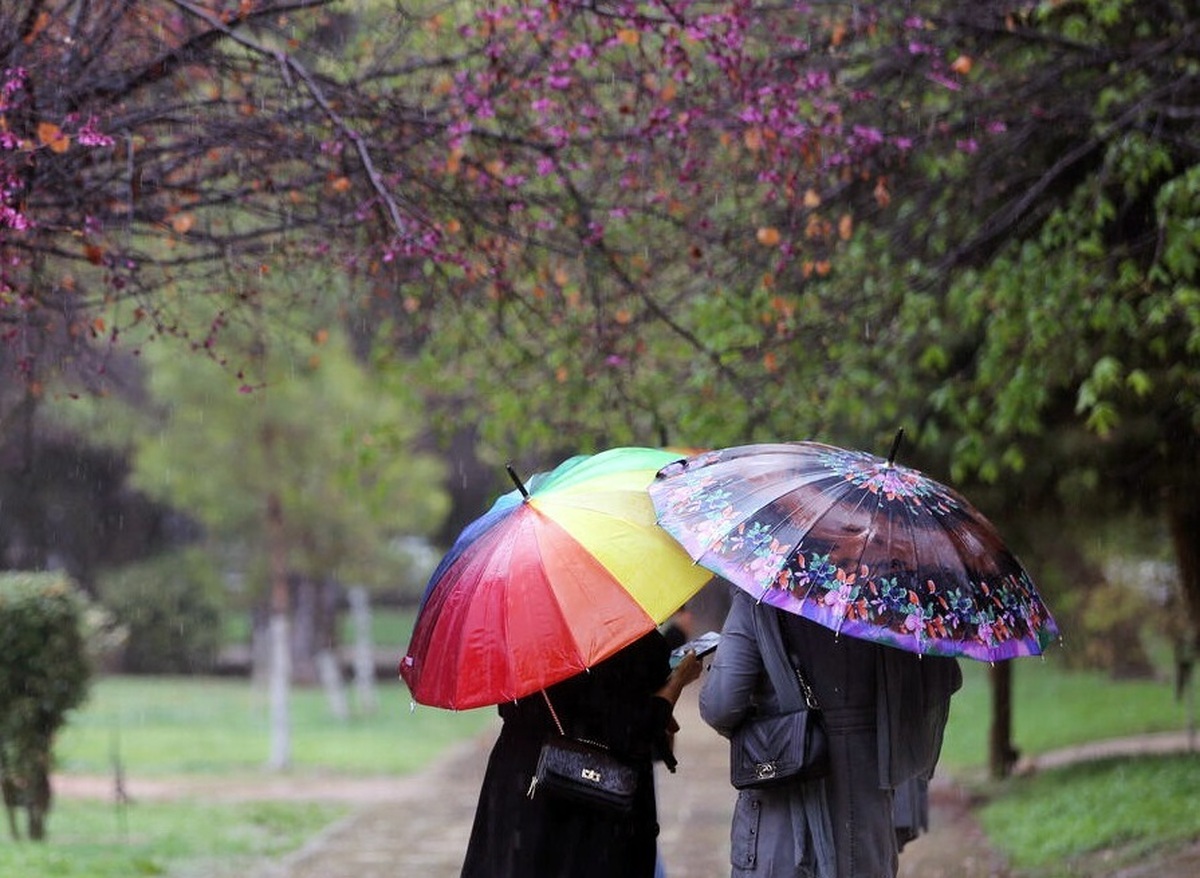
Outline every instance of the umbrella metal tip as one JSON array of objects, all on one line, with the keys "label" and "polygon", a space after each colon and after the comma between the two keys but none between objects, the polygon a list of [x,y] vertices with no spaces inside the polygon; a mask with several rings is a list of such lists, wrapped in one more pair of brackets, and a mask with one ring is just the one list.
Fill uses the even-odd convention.
[{"label": "umbrella metal tip", "polygon": [[505,469],[521,494],[526,499],[530,496],[528,490],[510,462],[505,464]]},{"label": "umbrella metal tip", "polygon": [[887,460],[889,466],[893,465],[901,443],[904,433],[904,428],[902,427],[898,429],[892,444]]}]

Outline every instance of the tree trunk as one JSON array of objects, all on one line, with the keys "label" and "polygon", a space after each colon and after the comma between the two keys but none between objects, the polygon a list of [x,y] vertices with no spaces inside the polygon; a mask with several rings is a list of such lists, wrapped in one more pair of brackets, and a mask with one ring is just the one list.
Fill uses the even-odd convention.
[{"label": "tree trunk", "polygon": [[31,788],[27,791],[28,833],[30,840],[43,841],[46,835],[46,820],[51,807],[52,794],[49,773],[51,740],[47,739],[43,743],[44,751],[38,755],[31,780]]},{"label": "tree trunk", "polygon": [[321,671],[318,665],[319,655],[326,650],[338,650],[337,626],[341,586],[333,579],[315,579],[310,576],[291,574],[290,578],[292,602],[291,610],[292,676],[293,684],[308,685],[322,682]]},{"label": "tree trunk", "polygon": [[1012,665],[1010,660],[993,664],[989,673],[992,695],[992,712],[989,741],[989,767],[991,778],[1000,779],[1008,776],[1016,762],[1019,753],[1012,744]]},{"label": "tree trunk", "polygon": [[1200,637],[1200,495],[1200,485],[1181,484],[1175,486],[1168,492],[1167,505],[1167,515],[1175,553],[1183,599],[1188,618],[1188,630],[1186,634],[1193,656]]},{"label": "tree trunk", "polygon": [[348,701],[339,663],[335,652],[330,649],[322,649],[315,658],[315,663],[319,679],[325,692],[331,715],[340,722],[345,722],[349,717]]},{"label": "tree trunk", "polygon": [[354,633],[354,645],[353,662],[357,707],[360,713],[366,715],[375,713],[378,708],[371,627],[371,611],[369,597],[366,587],[353,585],[348,591],[348,599],[350,607]]},{"label": "tree trunk", "polygon": [[267,497],[267,527],[271,585],[270,649],[269,686],[270,746],[267,768],[280,772],[289,766],[291,760],[289,703],[291,670],[289,625],[290,605],[290,591],[287,576],[286,548],[284,542],[282,507],[278,495],[272,492]]}]

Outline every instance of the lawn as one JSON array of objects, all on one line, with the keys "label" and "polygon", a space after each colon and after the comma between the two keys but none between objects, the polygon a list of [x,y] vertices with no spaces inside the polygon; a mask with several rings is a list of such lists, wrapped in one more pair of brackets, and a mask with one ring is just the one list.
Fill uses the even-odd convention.
[{"label": "lawn", "polygon": [[993,799],[980,810],[980,820],[992,842],[1006,853],[1012,865],[1037,878],[1088,875],[1087,857],[1103,851],[1102,859],[1113,865],[1125,864],[1152,856],[1156,850],[1200,839],[1200,809],[1196,795],[1200,787],[1200,754],[1185,754],[1100,760],[1073,765],[1027,777],[1014,778],[992,793]]},{"label": "lawn", "polygon": [[[983,781],[990,719],[988,665],[963,661],[964,687],[953,699],[941,770],[968,783],[986,801],[978,813],[990,840],[1028,878],[1050,878],[1094,874],[1078,864],[1099,850],[1115,864],[1200,837],[1200,814],[1196,791],[1200,789],[1200,755],[1154,756],[1104,760],[1014,777],[999,784]],[[1014,744],[1026,757],[1085,742],[1187,728],[1185,703],[1176,699],[1171,682],[1148,680],[1114,681],[1099,673],[1067,672],[1053,653],[1045,659],[1018,659],[1014,665]]]},{"label": "lawn", "polygon": [[[1023,755],[1030,756],[1084,742],[1109,739],[1150,732],[1181,730],[1187,725],[1185,704],[1175,698],[1171,682],[1156,680],[1112,680],[1102,673],[1066,671],[1061,657],[1052,652],[1045,658],[1021,658],[1013,662],[1013,743]],[[986,764],[990,716],[989,666],[981,662],[961,661],[965,686],[954,696],[941,765],[956,775],[981,768]]]},{"label": "lawn", "polygon": [[[343,805],[300,803],[252,803],[214,804],[199,801],[137,802],[119,809],[111,802],[59,799],[50,815],[47,844],[11,843],[6,830],[0,829],[0,876],[37,876],[43,878],[116,878],[145,875],[216,878],[243,876],[261,862],[296,848],[349,810]],[[118,764],[127,777],[165,777],[199,774],[244,782],[248,777],[267,776],[268,723],[266,693],[245,680],[189,678],[107,677],[95,681],[89,701],[72,716],[55,749],[61,772],[111,775]],[[340,723],[331,717],[320,690],[294,689],[292,699],[293,775],[399,775],[419,769],[452,743],[483,732],[495,719],[495,710],[453,712],[412,706],[402,682],[381,684],[379,712]]]},{"label": "lawn", "polygon": [[[254,773],[262,771],[268,755],[268,708],[266,690],[236,679],[111,677],[98,680],[86,705],[72,717],[57,746],[58,764],[63,771],[82,773],[111,773],[117,757],[127,774],[141,775]],[[295,772],[329,772],[353,774],[403,774],[427,764],[447,743],[479,732],[496,716],[494,711],[480,710],[457,713],[425,707],[413,708],[404,685],[397,680],[380,685],[378,713],[339,722],[329,712],[321,690],[295,689],[291,698],[293,766]]]}]

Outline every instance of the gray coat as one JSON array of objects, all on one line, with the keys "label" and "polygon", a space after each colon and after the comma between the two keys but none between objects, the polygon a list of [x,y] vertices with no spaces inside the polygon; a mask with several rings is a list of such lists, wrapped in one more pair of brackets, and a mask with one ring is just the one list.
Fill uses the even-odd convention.
[{"label": "gray coat", "polygon": [[785,678],[790,672],[780,632],[781,628],[822,706],[830,743],[832,770],[826,779],[781,789],[739,791],[731,835],[732,876],[763,876],[792,878],[894,878],[899,862],[892,807],[893,789],[913,777],[929,778],[937,761],[951,694],[962,684],[955,660],[918,656],[835,633],[815,623],[756,602],[744,592],[736,590],[718,649],[700,693],[701,717],[728,738],[752,708],[765,713],[780,713],[779,699],[769,682],[768,666]]}]

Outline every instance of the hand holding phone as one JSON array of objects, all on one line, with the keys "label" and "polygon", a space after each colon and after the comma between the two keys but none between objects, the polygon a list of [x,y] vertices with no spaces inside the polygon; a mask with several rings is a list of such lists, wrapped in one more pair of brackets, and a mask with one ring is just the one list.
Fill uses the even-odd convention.
[{"label": "hand holding phone", "polygon": [[672,651],[670,658],[670,666],[673,668],[677,666],[685,654],[690,651],[695,652],[698,658],[707,655],[717,648],[721,635],[715,631],[709,631],[689,641]]}]

